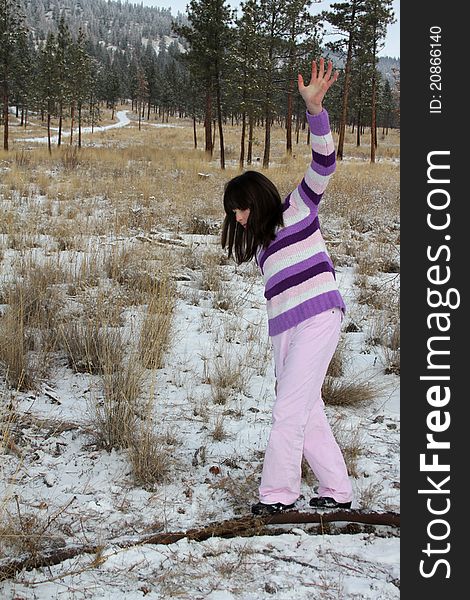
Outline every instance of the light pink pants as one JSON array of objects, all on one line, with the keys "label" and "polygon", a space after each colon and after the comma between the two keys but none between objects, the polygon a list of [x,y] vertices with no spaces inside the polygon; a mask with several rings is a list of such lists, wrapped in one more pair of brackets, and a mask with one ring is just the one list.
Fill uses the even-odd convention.
[{"label": "light pink pants", "polygon": [[331,497],[340,502],[352,501],[352,490],[343,456],[330,428],[325,413],[321,390],[328,366],[339,340],[342,317],[342,312],[338,307],[321,313],[278,335],[272,337],[277,384],[277,394],[273,410],[273,422],[265,455],[261,482],[259,492],[260,501],[267,504],[277,503],[290,504],[296,501],[300,493],[302,455],[304,455],[319,481],[318,495]]}]

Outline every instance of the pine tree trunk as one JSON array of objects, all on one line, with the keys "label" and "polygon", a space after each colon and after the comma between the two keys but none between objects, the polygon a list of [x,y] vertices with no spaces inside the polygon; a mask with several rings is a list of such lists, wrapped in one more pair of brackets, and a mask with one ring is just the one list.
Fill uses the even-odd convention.
[{"label": "pine tree trunk", "polygon": [[51,118],[50,111],[48,111],[47,116],[47,122],[48,142],[48,149],[50,155],[52,153],[51,140]]},{"label": "pine tree trunk", "polygon": [[62,124],[63,119],[62,112],[63,111],[62,104],[60,104],[59,109],[59,122],[58,141],[58,146],[61,146],[62,128]]},{"label": "pine tree trunk", "polygon": [[9,102],[7,82],[5,80],[4,84],[3,99],[3,123],[4,127],[3,146],[5,151],[8,151],[9,147],[9,116],[8,112],[9,106]]},{"label": "pine tree trunk", "polygon": [[297,146],[299,144],[300,126],[300,116],[299,101],[297,96],[296,109],[296,130],[295,128],[296,134],[296,142]]},{"label": "pine tree trunk", "polygon": [[357,125],[356,142],[356,146],[359,147],[361,142],[361,126],[362,128],[361,119],[361,113],[360,109],[359,109],[357,117]]},{"label": "pine tree trunk", "polygon": [[[371,102],[371,139],[370,162],[375,164],[377,143],[376,120],[376,72],[374,67],[372,79]],[[374,52],[373,56],[375,60],[375,55],[376,49],[374,43]]]},{"label": "pine tree trunk", "polygon": [[73,141],[73,137],[74,119],[75,107],[74,103],[72,103],[71,108],[71,119],[70,138],[70,144],[71,146]]},{"label": "pine tree trunk", "polygon": [[212,156],[213,149],[212,138],[212,94],[210,88],[206,93],[205,120],[204,118],[205,134],[205,151]]},{"label": "pine tree trunk", "polygon": [[222,112],[221,101],[220,82],[219,77],[217,77],[216,84],[216,90],[217,112],[218,126],[219,132],[220,154],[220,165],[222,170],[226,169],[225,168],[225,157],[224,138],[223,133]]},{"label": "pine tree trunk", "polygon": [[82,108],[81,101],[78,106],[78,147],[81,148],[82,144],[82,132],[81,128],[82,118]]},{"label": "pine tree trunk", "polygon": [[271,131],[271,115],[270,100],[270,96],[268,93],[266,101],[265,124],[265,139],[263,161],[263,167],[267,168],[269,167],[270,155]]},{"label": "pine tree trunk", "polygon": [[243,169],[245,156],[245,145],[246,123],[246,113],[247,112],[243,111],[242,118],[242,129],[241,133],[240,152],[239,165],[240,169]]},{"label": "pine tree trunk", "polygon": [[247,164],[250,165],[252,164],[252,157],[253,139],[254,121],[254,117],[252,112],[250,112],[249,119],[249,134],[247,152]]},{"label": "pine tree trunk", "polygon": [[287,98],[287,106],[286,129],[286,150],[288,155],[292,155],[292,126],[293,88],[293,81],[292,78],[289,83]]},{"label": "pine tree trunk", "polygon": [[194,148],[197,149],[197,135],[196,122],[196,118],[194,114],[193,117],[193,134],[194,144]]}]

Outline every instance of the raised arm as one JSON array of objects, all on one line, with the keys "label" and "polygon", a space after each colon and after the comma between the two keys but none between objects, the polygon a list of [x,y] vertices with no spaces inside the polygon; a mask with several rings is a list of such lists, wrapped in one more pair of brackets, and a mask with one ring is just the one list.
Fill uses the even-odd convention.
[{"label": "raised arm", "polygon": [[321,57],[318,70],[316,61],[312,61],[312,73],[310,83],[306,86],[300,73],[298,77],[298,84],[299,92],[304,99],[307,111],[307,117],[311,133],[312,161],[298,189],[299,193],[306,204],[312,205],[316,214],[318,205],[327,186],[330,176],[334,172],[336,163],[334,145],[331,133],[328,114],[322,104],[325,94],[338,77],[338,71],[333,74],[332,62],[328,60],[328,65],[325,73],[325,61]]}]

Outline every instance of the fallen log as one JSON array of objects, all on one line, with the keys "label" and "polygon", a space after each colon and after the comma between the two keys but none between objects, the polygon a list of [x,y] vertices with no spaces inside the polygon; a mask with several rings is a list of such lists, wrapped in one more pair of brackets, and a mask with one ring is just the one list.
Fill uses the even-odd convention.
[{"label": "fallen log", "polygon": [[[396,528],[400,526],[400,514],[392,512],[379,513],[371,511],[347,510],[316,512],[308,511],[290,511],[263,517],[247,516],[214,523],[201,528],[195,528],[182,532],[153,533],[118,537],[98,545],[92,544],[74,545],[46,550],[33,556],[24,556],[13,559],[0,560],[0,581],[11,578],[20,571],[52,566],[83,554],[91,554],[102,555],[103,550],[107,547],[113,546],[123,548],[146,544],[156,544],[169,545],[185,538],[194,541],[203,541],[213,537],[229,538],[239,536],[243,537],[286,533],[285,530],[270,531],[267,526],[274,525],[317,523],[321,526],[318,531],[308,531],[312,534],[319,533],[327,534],[328,530],[327,524],[337,522],[357,523],[376,526],[384,525]],[[345,528],[342,532],[350,534],[362,532],[361,528]]]}]

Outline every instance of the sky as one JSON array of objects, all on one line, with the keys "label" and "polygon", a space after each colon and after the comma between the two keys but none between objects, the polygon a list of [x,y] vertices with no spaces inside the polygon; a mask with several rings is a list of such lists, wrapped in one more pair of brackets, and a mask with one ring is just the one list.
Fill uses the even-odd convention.
[{"label": "sky", "polygon": [[[400,0],[393,0],[393,5],[396,22],[388,27],[384,48],[379,52],[379,56],[389,56],[399,58],[400,54],[400,28],[399,24],[400,14]],[[144,5],[150,6],[154,6],[162,8],[169,8],[175,16],[179,12],[186,12],[186,7],[189,3],[189,0],[129,0],[137,3],[142,1]],[[331,2],[327,0],[317,5],[318,11],[326,9]],[[239,2],[235,0],[229,0],[229,4],[235,8],[239,6]]]}]

